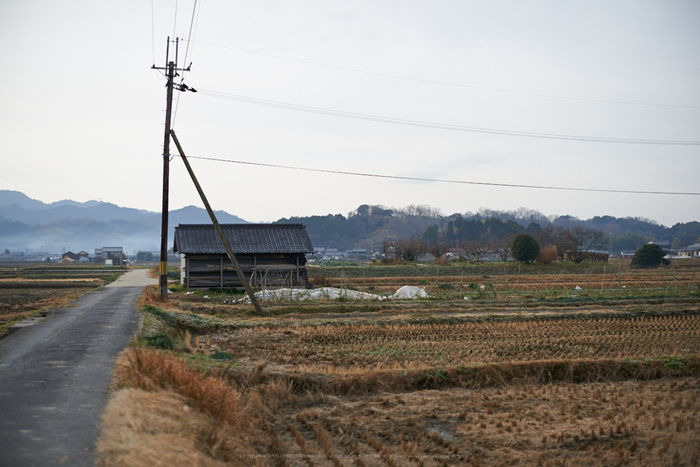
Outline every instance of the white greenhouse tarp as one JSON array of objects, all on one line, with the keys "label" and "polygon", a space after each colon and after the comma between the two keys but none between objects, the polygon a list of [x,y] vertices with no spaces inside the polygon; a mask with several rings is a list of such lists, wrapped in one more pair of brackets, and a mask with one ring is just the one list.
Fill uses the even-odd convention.
[{"label": "white greenhouse tarp", "polygon": [[392,298],[403,299],[428,298],[429,296],[425,290],[425,289],[419,287],[406,285],[398,289]]},{"label": "white greenhouse tarp", "polygon": [[[361,292],[353,290],[325,287],[310,290],[308,289],[293,289],[287,288],[273,289],[256,292],[255,295],[258,300],[263,301],[302,300],[329,300],[343,298],[351,300],[370,300],[403,299],[428,298],[429,296],[423,288],[411,286],[402,286],[393,296],[385,296]],[[246,301],[250,300],[246,296]]]}]

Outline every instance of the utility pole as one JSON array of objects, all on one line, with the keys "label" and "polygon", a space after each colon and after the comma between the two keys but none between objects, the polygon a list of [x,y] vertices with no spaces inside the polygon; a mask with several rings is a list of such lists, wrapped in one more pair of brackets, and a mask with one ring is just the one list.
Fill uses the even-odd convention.
[{"label": "utility pole", "polygon": [[[190,67],[177,69],[177,62],[179,38],[175,38],[175,61],[169,61],[169,51],[170,39],[168,36],[166,48],[166,67],[162,68],[156,67],[154,63],[151,69],[165,70],[167,79],[166,110],[163,151],[163,184],[162,207],[161,242],[160,257],[159,280],[159,295],[162,300],[167,299],[167,267],[168,245],[169,179],[170,143],[171,120],[173,91],[175,86],[174,79],[178,70],[189,71]],[[184,85],[178,85],[178,90],[189,90],[196,91]]]}]

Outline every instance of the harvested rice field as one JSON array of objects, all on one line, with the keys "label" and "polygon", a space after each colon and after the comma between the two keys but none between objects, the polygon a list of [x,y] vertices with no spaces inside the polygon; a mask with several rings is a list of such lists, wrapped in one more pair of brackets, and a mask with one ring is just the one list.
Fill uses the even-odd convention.
[{"label": "harvested rice field", "polygon": [[13,323],[28,318],[36,316],[42,311],[63,306],[75,298],[89,291],[116,280],[123,271],[113,268],[78,265],[69,265],[50,263],[3,263],[0,267],[0,338],[5,336],[7,327]]},{"label": "harvested rice field", "polygon": [[[144,423],[132,417],[126,426],[115,407],[100,444],[101,465],[148,465],[161,449],[165,458],[178,446],[145,421],[149,417],[168,417],[168,437],[185,440],[197,452],[199,465],[361,466],[525,465],[546,466],[698,465],[700,453],[700,299],[694,289],[628,295],[571,293],[559,298],[518,296],[447,299],[375,301],[263,302],[266,316],[256,316],[250,304],[236,303],[214,290],[192,293],[176,288],[166,303],[156,301],[155,290],[145,291],[143,306],[145,318],[140,345],[126,351],[115,378],[116,386],[142,403]],[[140,440],[132,450],[126,439]]]},{"label": "harvested rice field", "polygon": [[585,320],[555,319],[543,321],[530,320],[441,324],[380,324],[253,327],[248,329],[201,335],[198,340],[211,343],[211,351],[225,351],[252,362],[263,362],[291,369],[338,373],[368,369],[422,369],[488,363],[526,362],[546,360],[639,359],[669,355],[690,356],[700,354],[700,315],[624,319],[602,318]]}]

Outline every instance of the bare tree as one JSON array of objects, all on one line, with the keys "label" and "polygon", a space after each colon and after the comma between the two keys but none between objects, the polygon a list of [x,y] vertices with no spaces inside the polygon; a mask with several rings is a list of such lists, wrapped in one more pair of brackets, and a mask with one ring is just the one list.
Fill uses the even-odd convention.
[{"label": "bare tree", "polygon": [[608,243],[604,233],[596,229],[587,229],[580,226],[576,226],[570,229],[567,229],[566,233],[567,243],[569,247],[567,251],[574,262],[579,263],[585,260],[588,255],[586,254],[589,250],[603,247]]},{"label": "bare tree", "polygon": [[565,228],[558,226],[548,225],[534,236],[543,249],[554,244],[557,248],[557,253],[559,258],[564,258],[565,255],[575,262],[579,263],[585,259],[587,255],[585,253],[593,249],[605,247],[607,240],[604,233],[596,229],[588,229],[581,226],[576,226],[572,228]]},{"label": "bare tree", "polygon": [[508,257],[510,257],[510,246],[514,235],[500,235],[502,236],[497,236],[490,239],[488,245],[488,250],[493,253],[498,254],[503,262],[507,261]]},{"label": "bare tree", "polygon": [[394,256],[398,259],[402,259],[408,261],[417,261],[421,256],[425,255],[428,249],[426,244],[418,237],[413,236],[408,239],[403,239],[397,240],[394,244]]},{"label": "bare tree", "polygon": [[480,262],[483,258],[489,251],[488,245],[480,241],[463,240],[459,242],[459,248],[463,250],[465,255],[469,261],[476,262]]},{"label": "bare tree", "polygon": [[433,245],[433,246],[429,248],[429,253],[433,255],[436,260],[441,259],[447,252],[447,245],[438,241]]},{"label": "bare tree", "polygon": [[569,231],[572,238],[572,241],[576,246],[577,251],[584,252],[605,247],[607,244],[607,239],[605,235],[602,231],[595,229],[587,229],[580,226],[576,226]]},{"label": "bare tree", "polygon": [[545,248],[552,245],[557,246],[557,256],[562,257],[567,248],[564,242],[564,233],[565,229],[559,226],[554,226],[550,224],[546,226],[538,232],[534,236],[541,248]]}]

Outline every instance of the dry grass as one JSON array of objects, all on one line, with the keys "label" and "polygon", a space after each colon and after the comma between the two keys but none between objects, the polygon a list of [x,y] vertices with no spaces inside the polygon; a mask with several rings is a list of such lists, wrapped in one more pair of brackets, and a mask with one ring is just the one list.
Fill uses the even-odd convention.
[{"label": "dry grass", "polygon": [[127,363],[118,368],[117,375],[121,385],[147,390],[172,390],[191,400],[195,406],[212,417],[230,426],[244,436],[251,417],[247,412],[238,392],[223,380],[206,376],[194,369],[188,367],[184,361],[170,353],[146,350],[135,347],[128,350],[125,356]]},{"label": "dry grass", "polygon": [[102,432],[97,448],[100,459],[98,464],[105,467],[119,466],[138,467],[188,465],[198,465],[204,467],[227,465],[226,463],[213,458],[201,449],[201,433],[206,432],[211,424],[207,416],[187,405],[186,400],[180,395],[172,391],[147,391],[136,389],[122,389],[114,393],[103,415]]},{"label": "dry grass", "polygon": [[554,244],[548,247],[541,250],[540,251],[536,259],[537,262],[544,264],[550,264],[556,261],[558,253],[557,247]]},{"label": "dry grass", "polygon": [[258,416],[235,388],[220,379],[206,376],[192,368],[174,354],[129,347],[120,357],[115,372],[115,389],[103,418],[102,433],[98,447],[102,465],[148,465],[154,462],[159,465],[251,465],[246,460],[254,453],[253,440],[258,431],[256,427]]},{"label": "dry grass", "polygon": [[165,302],[165,300],[161,300],[158,286],[147,286],[143,291],[139,299],[141,305],[149,305],[162,306]]}]

